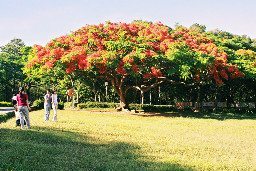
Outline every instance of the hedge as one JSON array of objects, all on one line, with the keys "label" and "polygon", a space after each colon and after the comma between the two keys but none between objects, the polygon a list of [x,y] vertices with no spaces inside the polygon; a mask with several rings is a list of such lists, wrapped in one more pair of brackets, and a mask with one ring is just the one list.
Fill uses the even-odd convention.
[{"label": "hedge", "polygon": [[[216,111],[214,112],[218,113],[229,113],[244,114],[256,114],[256,108],[240,107],[241,108],[230,107],[222,108],[216,107]],[[203,108],[202,110],[203,112],[207,112],[210,113],[215,111],[212,109],[214,108]]]},{"label": "hedge", "polygon": [[0,107],[13,107],[13,106],[12,102],[0,102]]},{"label": "hedge", "polygon": [[77,105],[78,109],[94,108],[116,108],[120,106],[120,105],[119,103],[115,103],[99,102],[87,102],[85,103],[81,103]]},{"label": "hedge", "polygon": [[[174,111],[177,109],[174,106],[170,105],[159,105],[139,104],[130,104],[129,106],[130,110],[134,110],[139,111],[137,110],[142,110],[146,112],[152,112],[169,111]],[[121,105],[119,103],[115,103],[99,102],[89,102],[85,103],[82,103],[77,105],[78,109],[95,108],[117,108]]]},{"label": "hedge", "polygon": [[172,111],[176,111],[176,108],[174,106],[170,105],[158,105],[142,104],[144,105],[140,104],[130,104],[129,106],[131,110],[143,110],[145,112],[162,112],[166,111],[168,112]]}]

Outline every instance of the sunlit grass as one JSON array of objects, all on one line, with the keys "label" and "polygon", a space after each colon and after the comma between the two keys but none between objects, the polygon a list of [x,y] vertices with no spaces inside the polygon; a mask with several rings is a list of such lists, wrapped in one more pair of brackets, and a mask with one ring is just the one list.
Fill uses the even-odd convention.
[{"label": "sunlit grass", "polygon": [[43,122],[43,111],[35,111],[30,113],[32,130],[21,130],[15,126],[15,118],[11,119],[6,122],[0,124],[0,131],[1,139],[0,167],[9,170],[90,170],[256,170],[256,120],[252,119],[233,119],[225,120],[178,117],[150,117],[130,115],[119,113],[115,114],[107,113],[94,113],[82,111],[59,111],[58,116],[58,122]]}]

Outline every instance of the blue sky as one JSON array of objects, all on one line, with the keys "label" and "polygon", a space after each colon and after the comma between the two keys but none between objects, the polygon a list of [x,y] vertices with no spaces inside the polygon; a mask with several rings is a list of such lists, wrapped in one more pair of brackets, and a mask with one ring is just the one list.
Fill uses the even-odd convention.
[{"label": "blue sky", "polygon": [[118,22],[130,22],[136,19],[155,22],[161,21],[164,24],[174,28],[175,22],[187,27],[195,23],[205,25],[207,31],[217,29],[227,31],[234,34],[241,35],[246,35],[252,38],[256,38],[256,0],[128,0],[41,0],[0,0],[0,46],[7,44],[12,38],[19,38],[23,40],[27,46],[32,46],[35,44],[46,45],[50,40],[60,36],[68,34],[72,31],[75,31],[87,24],[96,24],[105,23],[105,21]]}]

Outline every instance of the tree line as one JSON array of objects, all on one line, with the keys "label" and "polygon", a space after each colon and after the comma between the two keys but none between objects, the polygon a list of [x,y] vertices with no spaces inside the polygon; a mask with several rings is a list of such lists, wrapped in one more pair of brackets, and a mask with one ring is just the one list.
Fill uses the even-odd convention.
[{"label": "tree line", "polygon": [[[1,82],[0,101],[10,101],[12,94],[15,94],[19,86],[24,85],[30,94],[31,100],[41,98],[46,88],[57,88],[63,101],[66,100],[66,90],[71,89],[77,90],[80,102],[93,101],[99,101],[117,102],[121,99],[124,108],[131,103],[172,104],[177,101],[225,101],[229,103],[238,102],[255,102],[255,73],[256,40],[245,36],[239,36],[220,30],[206,31],[206,26],[195,24],[187,28],[177,24],[171,28],[160,23],[154,24],[150,22],[134,21],[130,24],[107,23],[106,26],[102,25],[85,27],[69,35],[54,39],[44,47],[40,46],[27,47],[21,39],[13,39],[6,45],[1,47],[0,62],[0,72]],[[105,86],[105,82],[110,83]]]}]

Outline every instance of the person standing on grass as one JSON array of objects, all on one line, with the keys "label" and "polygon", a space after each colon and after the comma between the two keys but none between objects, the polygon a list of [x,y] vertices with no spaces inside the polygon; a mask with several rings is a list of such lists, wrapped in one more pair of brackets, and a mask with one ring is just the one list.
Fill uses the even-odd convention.
[{"label": "person standing on grass", "polygon": [[17,96],[14,94],[13,93],[12,101],[15,111],[19,111],[17,109]]},{"label": "person standing on grass", "polygon": [[51,99],[52,101],[51,97],[51,93],[49,89],[47,89],[47,93],[44,97],[45,103],[44,101],[45,116],[45,121],[49,121],[49,118],[51,106]]},{"label": "person standing on grass", "polygon": [[52,107],[54,111],[54,114],[52,122],[53,121],[57,121],[57,110],[58,106],[57,95],[57,90],[52,91],[55,93],[51,95],[53,96],[51,96],[52,98]]},{"label": "person standing on grass", "polygon": [[24,129],[25,128],[24,123],[24,117],[25,115],[25,119],[27,124],[28,129],[31,129],[29,115],[29,110],[31,109],[28,102],[28,96],[24,91],[24,87],[20,87],[19,90],[19,94],[17,94],[17,102],[18,110],[20,114],[20,121],[21,129]]}]

